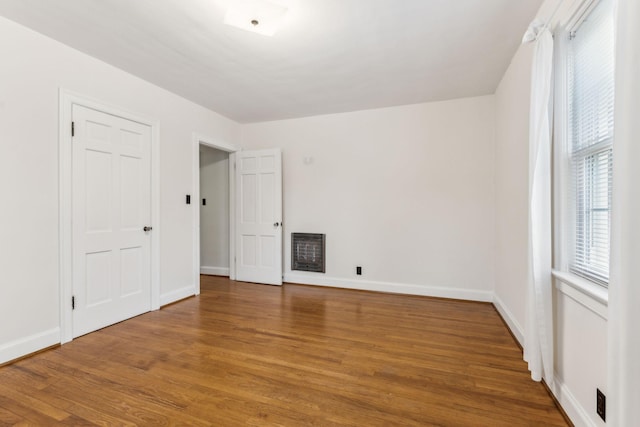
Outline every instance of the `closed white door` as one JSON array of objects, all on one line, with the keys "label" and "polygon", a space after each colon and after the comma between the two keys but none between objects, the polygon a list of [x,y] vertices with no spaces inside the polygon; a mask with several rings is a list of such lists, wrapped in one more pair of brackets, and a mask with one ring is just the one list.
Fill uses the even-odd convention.
[{"label": "closed white door", "polygon": [[72,138],[73,208],[73,336],[76,337],[149,311],[151,307],[151,288],[150,231],[144,229],[151,226],[151,130],[149,126],[73,104],[72,111],[74,134]]},{"label": "closed white door", "polygon": [[278,285],[282,285],[282,173],[280,148],[256,151],[244,151],[236,153],[235,175],[236,191],[236,280],[241,281]]}]

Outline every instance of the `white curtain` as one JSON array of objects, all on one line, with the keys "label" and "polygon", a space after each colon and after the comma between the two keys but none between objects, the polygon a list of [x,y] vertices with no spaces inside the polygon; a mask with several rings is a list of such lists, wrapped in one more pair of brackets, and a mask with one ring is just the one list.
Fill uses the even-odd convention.
[{"label": "white curtain", "polygon": [[553,39],[550,32],[542,22],[533,21],[522,41],[535,43],[532,70],[529,143],[529,269],[526,324],[524,346],[524,359],[528,362],[532,377],[536,382],[544,378],[548,385],[552,385],[554,377],[553,354],[553,329],[551,260],[552,256],[551,213],[551,146],[550,111],[553,47]]},{"label": "white curtain", "polygon": [[609,377],[607,404],[607,424],[614,426],[640,426],[640,0],[617,0],[616,56],[615,127],[614,142],[611,273],[609,289],[608,318],[609,351],[608,355]]}]

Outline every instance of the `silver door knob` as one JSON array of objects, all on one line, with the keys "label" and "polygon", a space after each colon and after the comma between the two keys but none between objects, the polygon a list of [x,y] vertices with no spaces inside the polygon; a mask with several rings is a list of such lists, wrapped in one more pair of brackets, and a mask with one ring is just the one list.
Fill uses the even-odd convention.
[{"label": "silver door knob", "polygon": [[152,230],[152,227],[150,226],[144,226],[143,231],[147,232]]},{"label": "silver door knob", "polygon": [[278,227],[280,225],[277,221],[275,224],[274,222],[274,227]]}]

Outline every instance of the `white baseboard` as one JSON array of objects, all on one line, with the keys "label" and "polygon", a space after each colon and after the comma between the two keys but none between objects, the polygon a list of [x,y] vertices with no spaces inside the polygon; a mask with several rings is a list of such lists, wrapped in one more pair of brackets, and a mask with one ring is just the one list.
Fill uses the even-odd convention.
[{"label": "white baseboard", "polygon": [[294,273],[290,272],[284,275],[284,282],[321,286],[373,291],[402,294],[426,296],[457,299],[486,302],[493,302],[493,292],[461,288],[452,288],[424,285],[409,284],[373,281],[358,279],[351,279],[328,277],[319,275]]},{"label": "white baseboard", "polygon": [[225,276],[229,276],[229,270],[231,270],[227,267],[219,267],[201,266],[200,269],[200,274],[206,275]]},{"label": "white baseboard", "polygon": [[16,340],[0,345],[0,364],[8,362],[60,343],[61,342],[60,329],[61,328],[57,327],[52,329]]},{"label": "white baseboard", "polygon": [[[589,413],[579,402],[571,392],[569,388],[559,377],[556,372],[554,379],[554,384],[549,387],[559,403],[576,427],[597,427],[597,425],[589,415]],[[506,305],[497,295],[494,295],[494,305],[507,324],[513,334],[522,346],[524,346],[524,334],[523,329]]]},{"label": "white baseboard", "polygon": [[597,427],[598,425],[589,415],[589,413],[578,401],[567,386],[559,377],[556,372],[554,383],[550,388],[567,415],[576,427]]},{"label": "white baseboard", "polygon": [[523,348],[524,346],[524,333],[523,329],[519,323],[511,312],[504,303],[498,296],[494,294],[493,303],[495,307],[507,324],[509,328],[518,341]]},{"label": "white baseboard", "polygon": [[188,286],[160,295],[160,305],[161,307],[191,296],[194,296],[196,293],[196,288],[192,285]]}]

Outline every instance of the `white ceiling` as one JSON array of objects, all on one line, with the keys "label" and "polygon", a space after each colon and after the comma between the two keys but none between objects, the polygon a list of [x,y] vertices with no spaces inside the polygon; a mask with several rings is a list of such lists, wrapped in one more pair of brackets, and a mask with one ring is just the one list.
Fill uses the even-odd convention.
[{"label": "white ceiling", "polygon": [[158,85],[239,122],[246,123],[408,104],[490,94],[494,92],[515,51],[528,24],[534,17],[543,0],[271,0],[289,8],[284,24],[272,38],[223,25],[226,6],[235,0],[0,0],[0,14],[8,18]]}]

